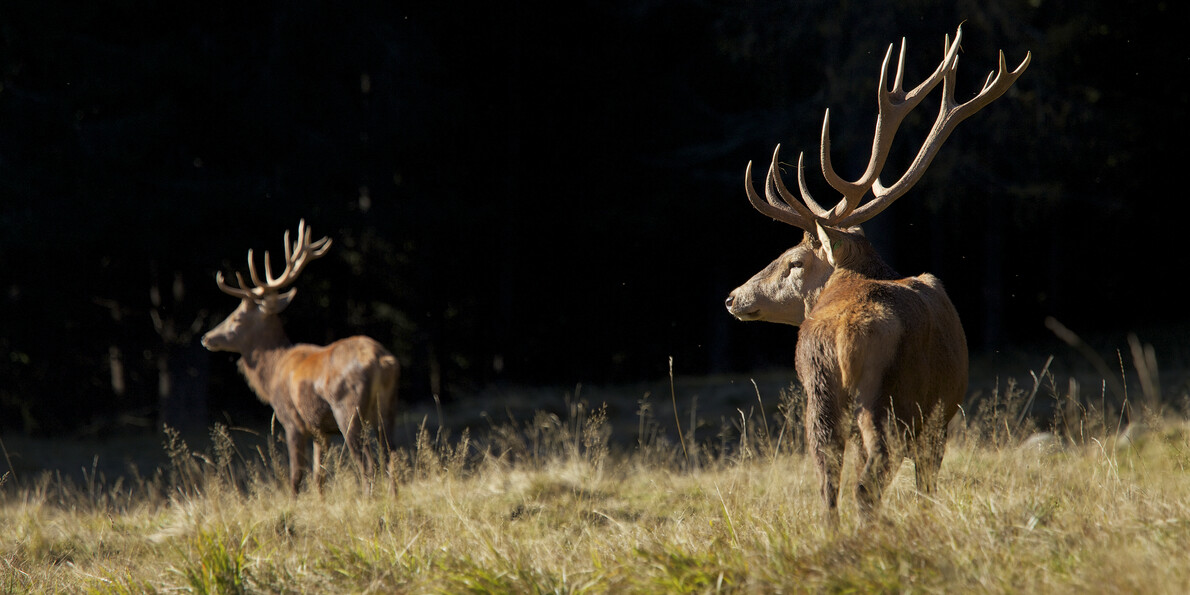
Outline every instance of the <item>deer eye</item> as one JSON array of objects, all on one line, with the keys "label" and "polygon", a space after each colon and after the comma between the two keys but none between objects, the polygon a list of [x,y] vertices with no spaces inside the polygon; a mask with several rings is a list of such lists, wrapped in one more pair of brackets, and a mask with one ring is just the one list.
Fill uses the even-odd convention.
[{"label": "deer eye", "polygon": [[804,264],[801,260],[798,260],[789,262],[789,270],[791,270],[803,268]]}]

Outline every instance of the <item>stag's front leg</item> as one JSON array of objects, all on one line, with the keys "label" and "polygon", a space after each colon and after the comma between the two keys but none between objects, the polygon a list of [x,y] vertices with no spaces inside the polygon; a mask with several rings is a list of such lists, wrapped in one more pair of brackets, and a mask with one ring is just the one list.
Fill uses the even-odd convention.
[{"label": "stag's front leg", "polygon": [[296,495],[299,491],[302,482],[304,478],[307,464],[307,452],[310,446],[310,436],[298,430],[286,428],[286,439],[290,465],[290,481],[292,492]]},{"label": "stag's front leg", "polygon": [[806,413],[806,434],[809,448],[819,474],[820,484],[820,492],[824,502],[827,519],[833,526],[838,524],[838,512],[837,507],[840,488],[840,479],[848,427],[833,396],[828,396],[811,393],[808,398]]}]

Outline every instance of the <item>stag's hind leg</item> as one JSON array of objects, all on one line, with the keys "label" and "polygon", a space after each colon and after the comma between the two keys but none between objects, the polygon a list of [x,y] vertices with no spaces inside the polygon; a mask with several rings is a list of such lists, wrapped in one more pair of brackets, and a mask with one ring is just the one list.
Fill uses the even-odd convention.
[{"label": "stag's hind leg", "polygon": [[345,407],[336,407],[332,411],[342,434],[346,445],[353,459],[360,467],[366,477],[371,479],[375,463],[372,450],[363,444],[364,428],[364,421],[358,410],[353,408],[349,410]]},{"label": "stag's hind leg", "polygon": [[398,360],[393,356],[387,355],[380,358],[377,374],[373,381],[371,389],[373,396],[372,401],[377,411],[377,436],[380,441],[381,452],[387,454],[394,446],[396,422],[396,394],[400,373],[400,366]]},{"label": "stag's hind leg", "polygon": [[328,451],[329,445],[328,438],[324,433],[319,433],[314,436],[313,443],[313,462],[312,467],[314,484],[321,495],[323,491],[326,480],[326,474],[323,462],[323,454]]},{"label": "stag's hind leg", "polygon": [[856,497],[861,515],[865,520],[871,518],[880,505],[883,493],[893,477],[893,460],[901,461],[899,449],[894,449],[890,443],[890,431],[897,432],[896,422],[884,411],[878,408],[862,407],[858,414],[857,419],[865,453],[865,459],[859,473],[856,489]]},{"label": "stag's hind leg", "polygon": [[933,494],[937,483],[937,476],[942,462],[943,447],[933,443],[926,444],[919,440],[914,458],[915,470],[915,477],[917,489],[920,494],[929,495]]},{"label": "stag's hind leg", "polygon": [[939,408],[926,419],[922,429],[915,438],[913,458],[915,465],[915,476],[918,493],[929,495],[933,493],[936,487],[937,477],[945,451],[947,438],[947,421]]}]

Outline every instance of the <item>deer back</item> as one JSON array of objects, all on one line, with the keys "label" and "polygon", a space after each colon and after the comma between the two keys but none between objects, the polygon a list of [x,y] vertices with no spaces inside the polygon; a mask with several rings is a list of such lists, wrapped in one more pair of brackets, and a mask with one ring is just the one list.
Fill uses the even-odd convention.
[{"label": "deer back", "polygon": [[364,421],[378,427],[391,425],[390,415],[399,369],[396,359],[378,342],[366,336],[353,336],[322,346],[307,344],[296,344],[282,354],[276,363],[270,386],[264,388],[266,395],[257,390],[262,399],[268,399],[282,420],[287,417],[309,432],[335,432],[338,428],[336,411],[340,416],[358,411]]},{"label": "deer back", "polygon": [[929,274],[893,280],[872,279],[848,269],[837,269],[825,286],[818,301],[799,331],[796,362],[799,376],[810,392],[837,396],[841,408],[848,399],[859,398],[855,405],[878,409],[891,405],[897,418],[907,422],[928,416],[940,405],[946,420],[954,414],[965,395],[967,384],[967,344],[958,314],[938,279]]}]

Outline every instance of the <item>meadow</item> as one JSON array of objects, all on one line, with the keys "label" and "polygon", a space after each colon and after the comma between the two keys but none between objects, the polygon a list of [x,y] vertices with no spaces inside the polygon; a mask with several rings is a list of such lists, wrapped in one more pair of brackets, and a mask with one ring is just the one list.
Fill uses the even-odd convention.
[{"label": "meadow", "polygon": [[[896,476],[875,522],[860,523],[851,497],[855,448],[849,446],[839,530],[824,527],[813,468],[803,451],[800,416],[804,398],[796,385],[738,381],[738,400],[716,412],[710,405],[727,397],[692,399],[693,386],[672,379],[658,391],[523,393],[525,410],[447,423],[452,413],[431,409],[414,422],[410,437],[373,477],[362,477],[340,447],[333,447],[324,488],[290,495],[283,446],[277,433],[215,425],[200,447],[171,432],[145,443],[167,462],[113,474],[95,465],[75,475],[60,472],[14,473],[12,460],[39,446],[10,437],[3,445],[8,462],[0,490],[0,592],[125,593],[421,593],[1112,592],[1178,593],[1190,591],[1190,430],[1185,408],[1141,379],[1081,380],[1055,373],[1048,363],[1019,380],[997,379],[953,421],[938,491],[929,498],[916,493],[909,461]],[[1135,393],[1126,413],[1107,403],[1112,382]],[[550,398],[561,406],[537,407]]]}]

